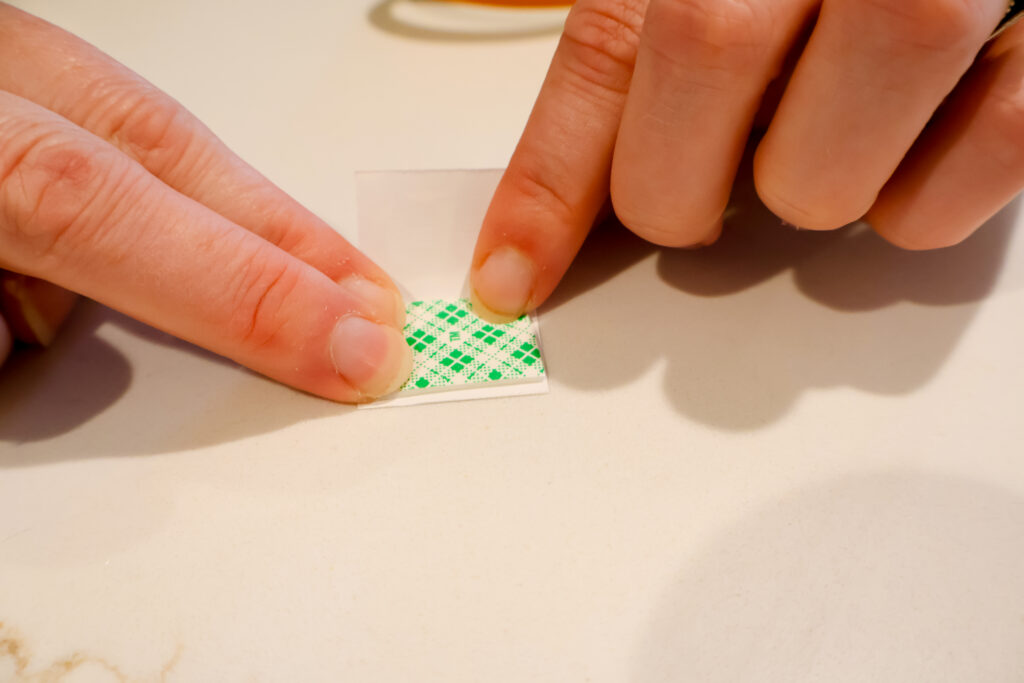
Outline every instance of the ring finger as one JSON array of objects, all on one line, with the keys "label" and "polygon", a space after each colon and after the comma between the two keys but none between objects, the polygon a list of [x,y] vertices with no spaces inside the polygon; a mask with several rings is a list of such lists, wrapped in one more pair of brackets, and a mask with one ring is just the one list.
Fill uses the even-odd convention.
[{"label": "ring finger", "polygon": [[861,218],[870,208],[940,104],[961,79],[1006,10],[1006,0],[825,0],[812,36],[799,61],[767,133],[755,156],[755,179],[761,199],[781,218],[807,229],[832,229]]}]

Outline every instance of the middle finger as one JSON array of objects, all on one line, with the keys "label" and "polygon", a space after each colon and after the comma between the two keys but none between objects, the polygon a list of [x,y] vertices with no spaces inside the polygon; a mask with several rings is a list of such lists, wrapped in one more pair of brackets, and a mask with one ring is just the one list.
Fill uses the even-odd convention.
[{"label": "middle finger", "polygon": [[669,246],[685,246],[715,237],[749,133],[766,88],[782,69],[791,45],[797,40],[817,5],[817,0],[748,0],[744,2],[713,0],[651,0],[644,22],[635,69],[616,144],[611,179],[611,194],[617,215],[624,224],[646,240]]}]

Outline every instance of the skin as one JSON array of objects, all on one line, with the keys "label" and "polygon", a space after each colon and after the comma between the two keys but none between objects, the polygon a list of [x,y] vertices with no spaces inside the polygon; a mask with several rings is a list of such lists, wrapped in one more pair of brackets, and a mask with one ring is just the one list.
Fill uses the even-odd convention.
[{"label": "skin", "polygon": [[404,304],[390,277],[330,228],[242,161],[178,103],[96,49],[52,25],[0,3],[0,200],[0,269],[19,273],[16,297],[5,287],[8,322],[0,327],[0,357],[7,355],[12,331],[29,341],[46,341],[69,307],[43,304],[60,298],[58,287],[83,294],[298,389],[342,402],[364,401],[397,389],[411,369],[411,352],[403,340]]},{"label": "skin", "polygon": [[[833,229],[863,217],[886,239],[911,250],[945,247],[963,240],[1024,188],[1024,22],[985,44],[1006,8],[1001,0],[577,0],[531,117],[484,221],[470,269],[476,309],[483,317],[504,321],[542,304],[564,275],[596,217],[610,205],[627,228],[666,247],[708,244],[717,239],[733,179],[753,125],[763,119],[770,123],[755,155],[755,184],[765,204],[787,222],[810,229]],[[389,277],[326,225],[239,159],[176,102],[86,43],[40,20],[0,3],[0,255],[0,268],[19,274],[18,307],[0,327],[0,363],[13,333],[50,339],[64,314],[25,314],[66,310],[60,299],[84,294],[289,385],[336,401],[363,401],[399,387],[412,361],[400,334],[404,307]]]},{"label": "skin", "polygon": [[623,225],[655,244],[677,247],[709,244],[717,239],[737,167],[756,121],[770,122],[754,156],[755,184],[764,204],[786,222],[808,229],[830,230],[864,218],[888,241],[909,249],[930,249],[958,244],[1015,197],[1024,185],[1024,23],[1017,23],[986,43],[1006,10],[1006,0],[579,0],[572,9],[541,92],[514,155],[492,201],[476,245],[471,278],[478,310],[492,320],[508,320],[542,304],[560,281],[600,212],[610,202]]}]

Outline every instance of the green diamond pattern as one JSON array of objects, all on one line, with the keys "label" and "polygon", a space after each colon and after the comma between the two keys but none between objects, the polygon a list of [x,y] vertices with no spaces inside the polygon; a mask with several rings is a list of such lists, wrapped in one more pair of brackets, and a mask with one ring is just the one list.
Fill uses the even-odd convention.
[{"label": "green diamond pattern", "polygon": [[526,381],[540,379],[545,373],[533,321],[526,315],[506,325],[491,325],[473,314],[466,299],[411,302],[407,308],[406,341],[414,351],[414,367],[411,375],[401,391],[443,388],[519,380]]}]

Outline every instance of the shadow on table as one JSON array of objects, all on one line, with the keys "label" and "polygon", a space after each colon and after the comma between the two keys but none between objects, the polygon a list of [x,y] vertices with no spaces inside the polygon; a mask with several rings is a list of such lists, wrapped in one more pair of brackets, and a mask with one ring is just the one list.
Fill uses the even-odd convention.
[{"label": "shadow on table", "polygon": [[[680,414],[714,427],[741,431],[761,428],[782,417],[807,389],[846,386],[884,395],[906,394],[923,385],[939,371],[996,282],[1004,261],[1020,205],[1015,201],[963,244],[942,251],[912,252],[894,248],[861,224],[830,232],[801,231],[781,224],[758,200],[749,176],[738,184],[722,239],[712,247],[698,250],[662,249],[649,245],[616,224],[604,225],[593,233],[560,287],[543,310],[546,355],[553,380],[586,389],[602,390],[632,382],[661,360],[667,364],[663,389]],[[580,296],[614,278],[626,281],[595,296]],[[654,256],[659,282],[640,263]]]},{"label": "shadow on table", "polygon": [[1024,621],[1021,616],[1024,588],[1020,542],[1024,529],[1024,500],[1011,492],[981,482],[914,472],[894,472],[839,480],[794,493],[751,512],[696,551],[661,596],[635,652],[632,681],[639,683],[669,682],[894,680],[907,681],[1017,681],[1024,666]]},{"label": "shadow on table", "polygon": [[[518,27],[508,21],[508,17],[502,15],[503,25],[499,26],[496,21],[489,26],[482,25],[462,27],[456,26],[445,27],[443,21],[419,22],[396,11],[401,8],[410,8],[429,11],[434,5],[438,5],[438,9],[446,9],[444,3],[437,0],[382,0],[371,8],[367,16],[369,23],[380,31],[405,38],[441,42],[494,42],[557,35],[561,32],[563,24],[562,20],[553,20],[543,25],[527,24]],[[487,11],[486,7],[472,8],[478,12]]]},{"label": "shadow on table", "polygon": [[[227,360],[90,301],[81,302],[52,348],[46,350],[22,349],[0,370],[0,467],[31,465],[86,456],[162,453],[209,446],[276,430],[306,420],[344,413],[351,409],[297,392],[258,376]],[[129,359],[96,332],[103,326],[114,326],[156,345],[164,346],[191,357],[187,362],[179,359],[163,365],[149,364],[149,376],[139,378]],[[51,449],[33,449],[32,455],[21,455],[19,445],[48,441],[77,429],[81,431],[81,443],[71,444],[65,439]],[[110,429],[102,428],[106,412],[118,412]],[[197,401],[202,401],[208,409],[197,412]],[[131,400],[125,398],[131,388]]]}]

